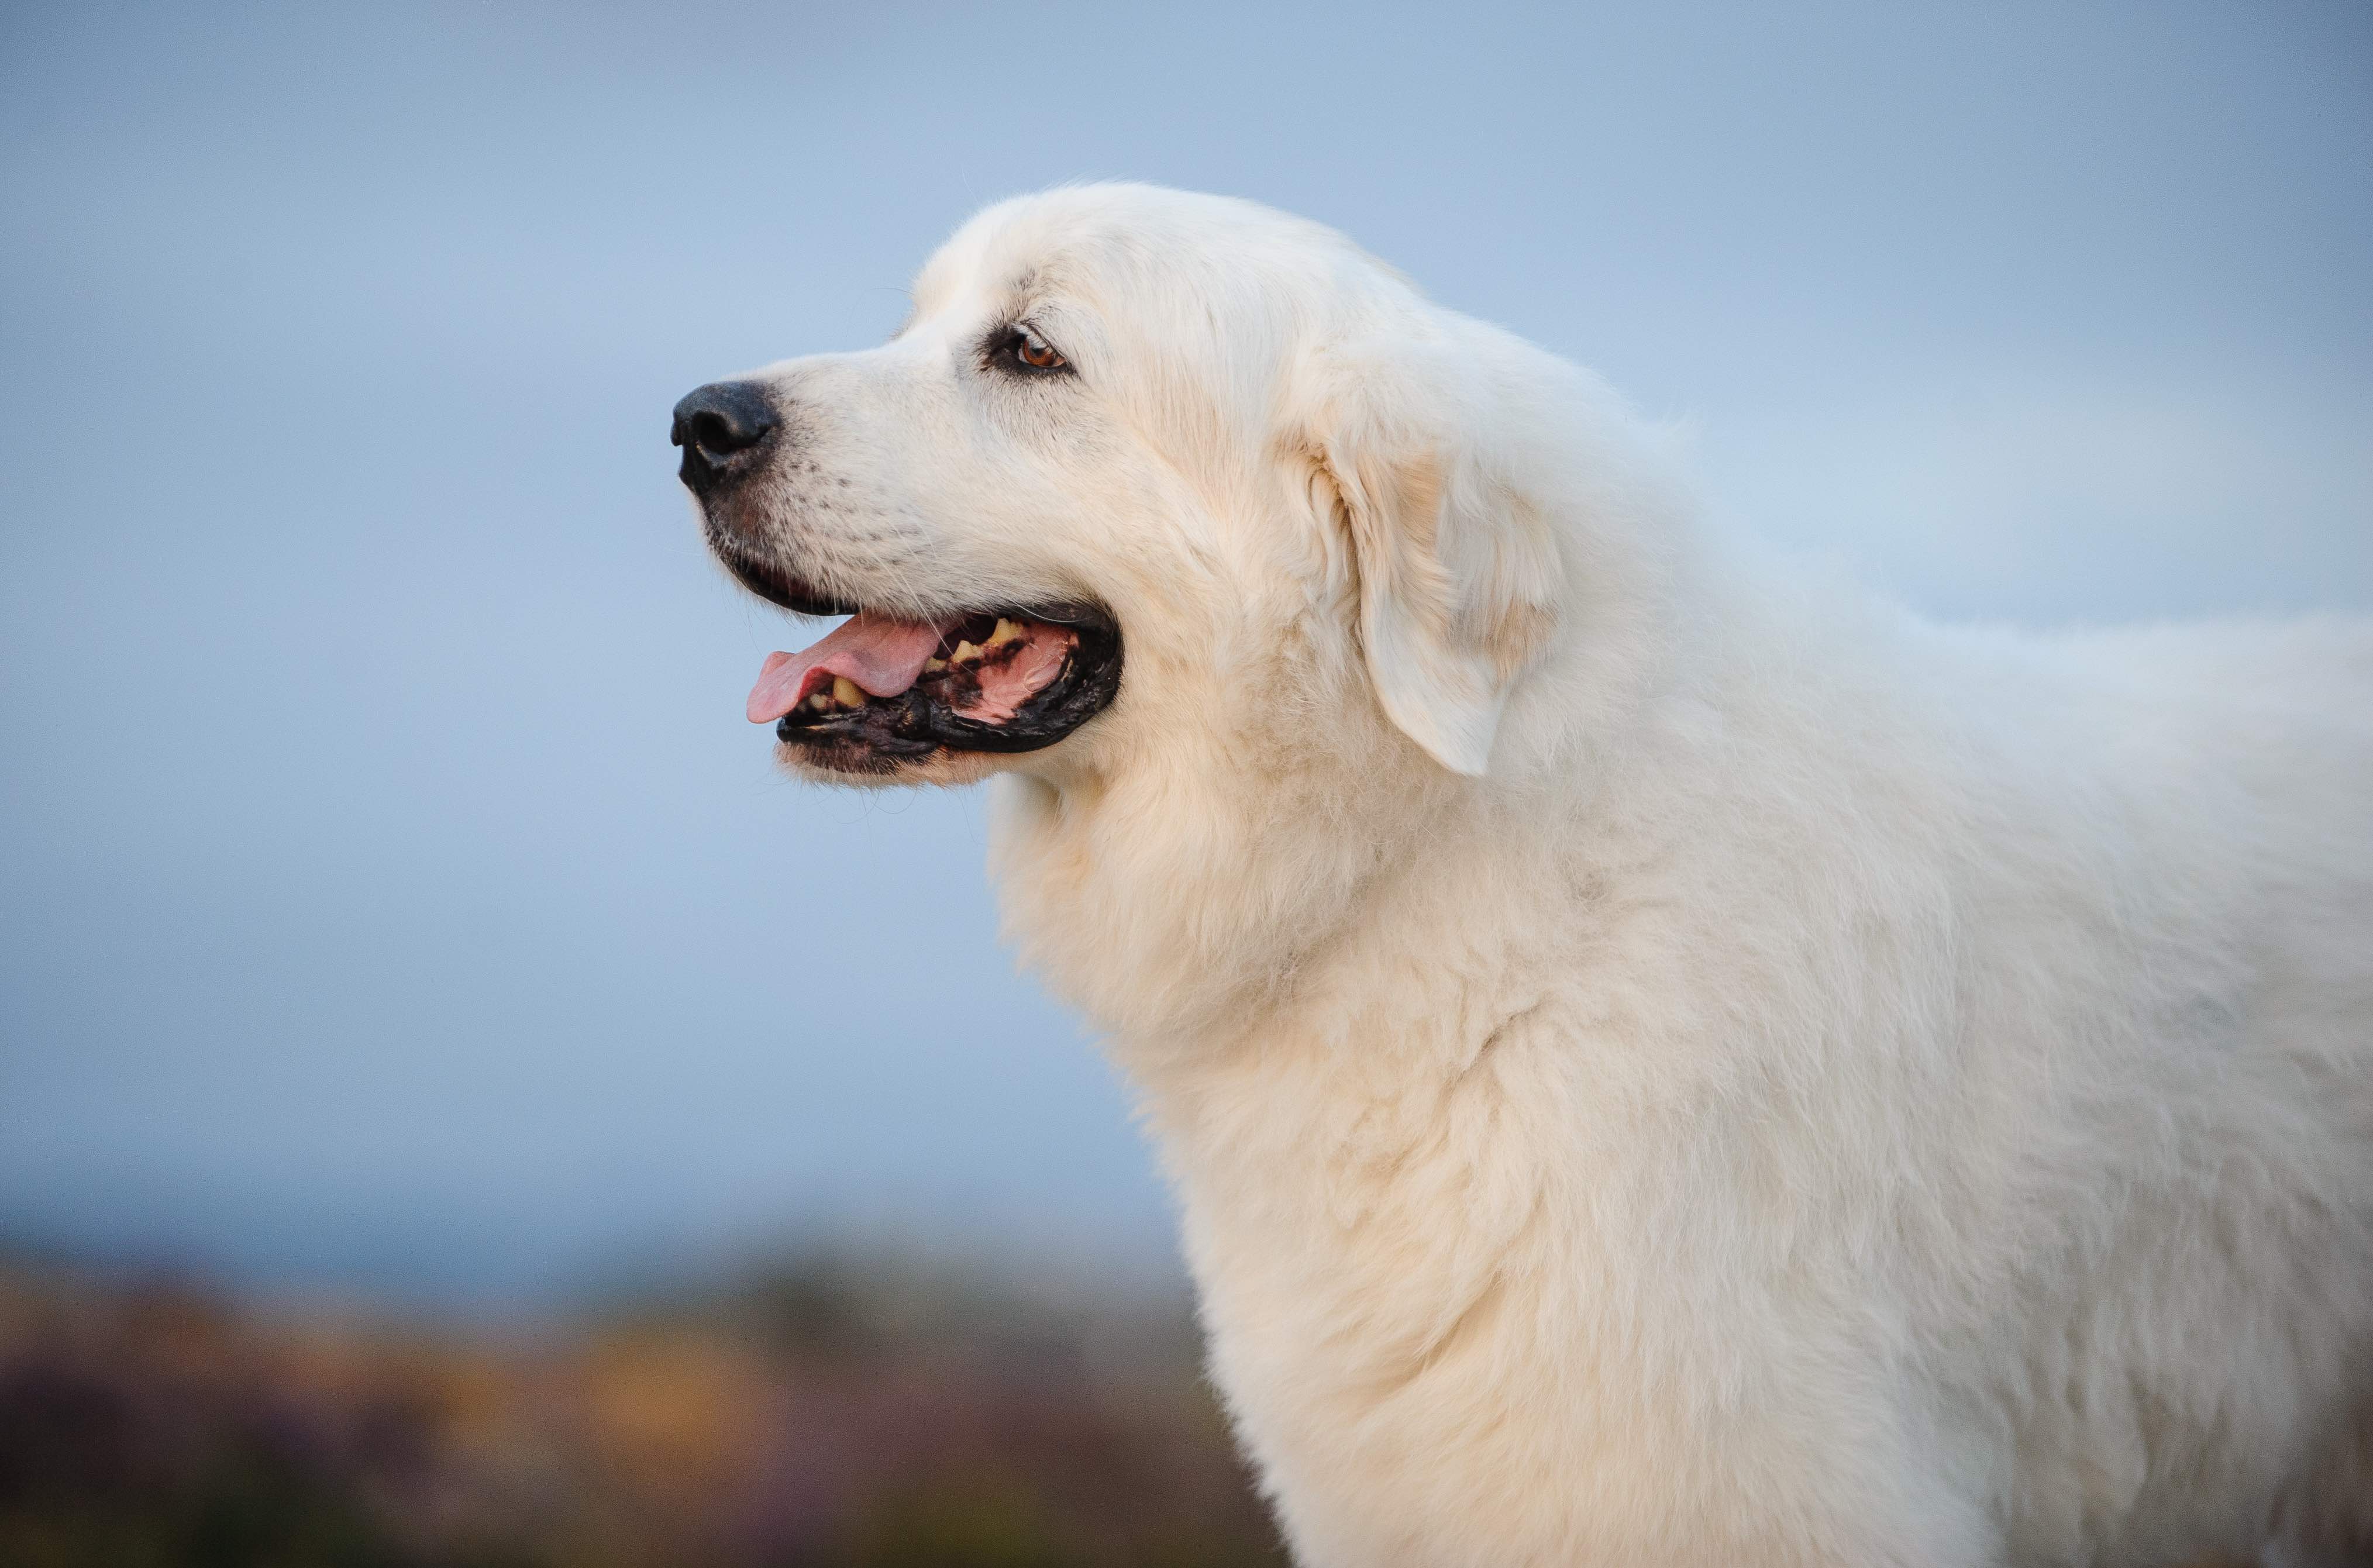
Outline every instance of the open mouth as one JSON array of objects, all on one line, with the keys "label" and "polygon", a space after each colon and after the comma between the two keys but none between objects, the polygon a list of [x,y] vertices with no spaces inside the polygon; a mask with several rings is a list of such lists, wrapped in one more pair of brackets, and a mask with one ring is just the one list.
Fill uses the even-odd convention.
[{"label": "open mouth", "polygon": [[1020,754],[1046,747],[1065,738],[1108,704],[1118,690],[1121,644],[1112,618],[1095,608],[1067,604],[958,612],[929,618],[905,618],[833,600],[770,573],[763,595],[803,614],[849,614],[848,620],[804,651],[769,654],[748,699],[751,722],[775,724],[778,740],[799,747],[803,760],[845,772],[885,772],[944,751]]}]

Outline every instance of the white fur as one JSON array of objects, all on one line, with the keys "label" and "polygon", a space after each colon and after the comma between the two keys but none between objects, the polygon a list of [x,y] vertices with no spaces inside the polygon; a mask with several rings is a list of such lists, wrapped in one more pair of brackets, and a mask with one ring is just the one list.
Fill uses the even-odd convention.
[{"label": "white fur", "polygon": [[[969,223],[925,270],[909,325],[884,348],[773,367],[803,458],[768,483],[774,544],[811,579],[872,605],[1099,598],[1124,627],[1128,670],[1115,707],[1051,751],[922,770],[947,778],[999,769],[993,855],[1010,931],[1028,961],[1106,1032],[1175,1182],[1219,1382],[1302,1562],[1321,1568],[1629,1564],[2147,1564],[2281,1541],[2296,1562],[2363,1561],[2373,1468],[2373,628],[2332,622],[2032,637],[1940,627],[1706,533],[1665,440],[1584,372],[1444,309],[1331,232],[1241,202],[1101,185],[1003,204]],[[977,362],[984,330],[1025,316],[1079,372],[1026,385]]]}]

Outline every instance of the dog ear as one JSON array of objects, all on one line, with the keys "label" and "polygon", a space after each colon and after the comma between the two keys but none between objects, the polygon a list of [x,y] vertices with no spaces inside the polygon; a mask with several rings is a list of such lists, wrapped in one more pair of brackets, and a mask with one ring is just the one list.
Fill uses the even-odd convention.
[{"label": "dog ear", "polygon": [[1357,575],[1358,631],[1370,677],[1387,717],[1444,766],[1472,777],[1486,771],[1502,708],[1514,684],[1543,651],[1554,623],[1561,567],[1546,517],[1521,486],[1512,451],[1502,444],[1516,421],[1502,421],[1490,377],[1451,346],[1395,343],[1333,349],[1315,365],[1302,441],[1317,472],[1312,493],[1324,526],[1340,531]]}]

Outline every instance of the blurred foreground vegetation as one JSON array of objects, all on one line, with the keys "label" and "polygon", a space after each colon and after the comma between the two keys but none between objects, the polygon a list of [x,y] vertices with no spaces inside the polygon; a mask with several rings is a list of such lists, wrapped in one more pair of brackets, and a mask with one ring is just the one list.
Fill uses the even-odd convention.
[{"label": "blurred foreground vegetation", "polygon": [[19,1568],[1225,1568],[1285,1562],[1195,1368],[1191,1321],[1179,1302],[1039,1293],[891,1259],[821,1252],[793,1257],[700,1293],[642,1292],[567,1324],[532,1329],[401,1323],[347,1313],[245,1305],[184,1283],[126,1281],[56,1268],[0,1263],[0,1563]]}]

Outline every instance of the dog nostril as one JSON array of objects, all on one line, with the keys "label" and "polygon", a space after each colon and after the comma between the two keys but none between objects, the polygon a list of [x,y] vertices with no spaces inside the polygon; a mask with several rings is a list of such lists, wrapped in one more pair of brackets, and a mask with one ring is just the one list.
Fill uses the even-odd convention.
[{"label": "dog nostril", "polygon": [[697,446],[712,453],[723,454],[745,449],[754,443],[755,438],[738,428],[719,413],[702,412],[695,415],[690,422],[690,437]]},{"label": "dog nostril", "polygon": [[757,446],[779,423],[764,389],[751,382],[719,382],[703,386],[679,402],[673,412],[671,443],[687,448],[687,461],[696,452],[714,462]]}]

